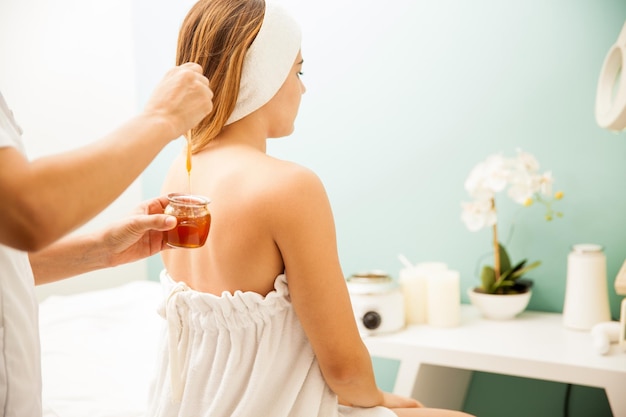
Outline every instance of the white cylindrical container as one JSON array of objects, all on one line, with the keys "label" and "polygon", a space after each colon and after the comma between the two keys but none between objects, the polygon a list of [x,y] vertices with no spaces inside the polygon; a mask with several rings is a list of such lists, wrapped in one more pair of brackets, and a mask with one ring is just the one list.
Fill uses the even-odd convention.
[{"label": "white cylindrical container", "polygon": [[447,265],[442,262],[423,262],[411,267],[407,267],[400,270],[399,277],[400,286],[403,294],[406,313],[406,321],[410,324],[425,324],[429,321],[427,317],[428,311],[428,280],[430,276],[439,272],[447,270]]},{"label": "white cylindrical container", "polygon": [[435,327],[454,327],[459,325],[460,319],[460,272],[452,270],[443,270],[429,276],[428,283],[428,311],[427,315],[428,319],[428,324]]},{"label": "white cylindrical container", "polygon": [[351,275],[347,280],[347,284],[359,333],[364,336],[398,331],[405,326],[404,298],[398,284],[388,275],[381,270]]},{"label": "white cylindrical container", "polygon": [[406,321],[410,324],[424,324],[427,320],[427,276],[421,271],[415,267],[407,268],[400,269],[399,276],[399,282],[404,298]]},{"label": "white cylindrical container", "polygon": [[563,314],[563,323],[565,327],[578,330],[590,330],[596,323],[611,321],[607,283],[606,258],[601,245],[593,244],[578,244],[573,246],[572,250],[568,256],[567,265],[567,278]]}]

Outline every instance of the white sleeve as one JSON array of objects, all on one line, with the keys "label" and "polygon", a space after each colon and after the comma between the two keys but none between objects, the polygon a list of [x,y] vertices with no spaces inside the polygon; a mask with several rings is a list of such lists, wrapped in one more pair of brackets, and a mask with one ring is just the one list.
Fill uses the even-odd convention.
[{"label": "white sleeve", "polygon": [[22,130],[16,122],[1,93],[0,94],[0,147],[5,147],[9,146],[16,147],[24,153],[24,149],[21,137]]}]

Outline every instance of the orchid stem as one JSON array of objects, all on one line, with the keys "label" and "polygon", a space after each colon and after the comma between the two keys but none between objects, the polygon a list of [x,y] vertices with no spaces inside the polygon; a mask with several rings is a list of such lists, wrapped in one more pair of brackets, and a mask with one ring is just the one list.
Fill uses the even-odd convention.
[{"label": "orchid stem", "polygon": [[[497,225],[497,221],[492,227],[493,231],[493,235],[494,257],[494,261],[495,281],[498,282],[500,281],[500,255],[498,238]],[[492,198],[491,203],[492,203],[492,207],[495,213],[495,199]]]}]

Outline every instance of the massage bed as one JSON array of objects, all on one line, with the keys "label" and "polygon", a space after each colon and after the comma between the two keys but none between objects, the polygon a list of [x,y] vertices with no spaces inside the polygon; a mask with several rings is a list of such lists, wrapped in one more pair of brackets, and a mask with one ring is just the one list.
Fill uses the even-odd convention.
[{"label": "massage bed", "polygon": [[43,417],[145,417],[148,392],[156,361],[156,344],[161,330],[162,319],[156,312],[162,297],[162,291],[159,283],[151,281],[132,281],[115,287],[64,295],[49,296],[40,303],[40,323],[43,391],[42,395]]}]

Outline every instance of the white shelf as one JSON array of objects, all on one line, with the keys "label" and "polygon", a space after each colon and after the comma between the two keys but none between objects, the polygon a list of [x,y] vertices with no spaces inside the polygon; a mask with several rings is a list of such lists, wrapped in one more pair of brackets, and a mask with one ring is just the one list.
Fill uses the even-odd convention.
[{"label": "white shelf", "polygon": [[397,333],[363,337],[372,356],[401,360],[394,391],[399,394],[411,396],[419,399],[429,406],[458,409],[462,407],[472,371],[480,371],[604,388],[615,417],[626,417],[626,398],[623,394],[626,384],[626,354],[614,344],[608,354],[603,356],[593,351],[591,333],[566,329],[562,324],[562,314],[526,311],[512,321],[496,321],[482,319],[474,306],[463,305],[461,309],[461,325],[453,328],[435,328],[425,325],[412,325]]}]

